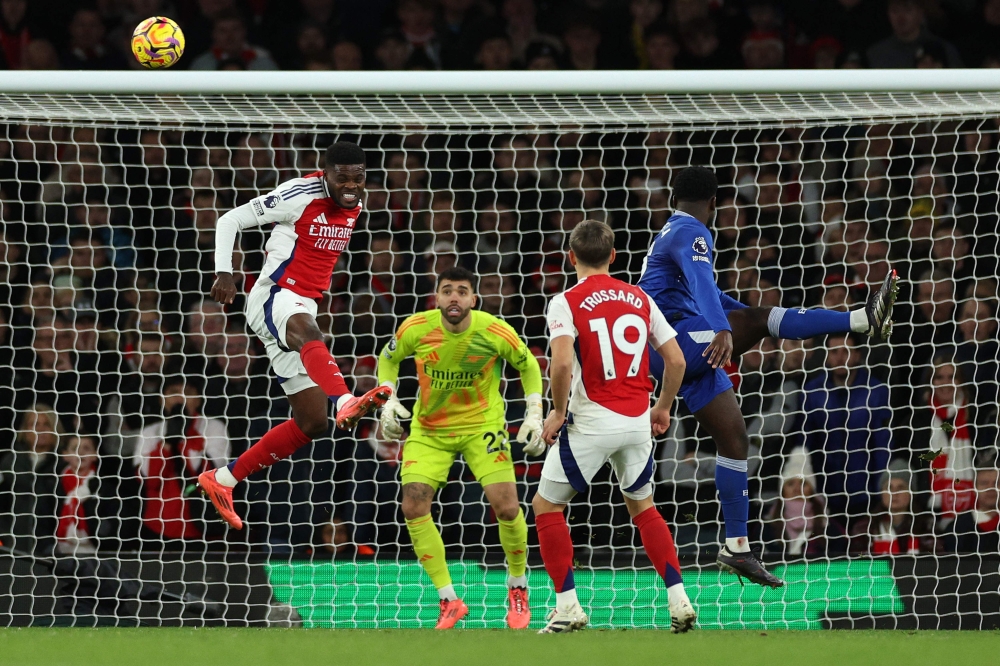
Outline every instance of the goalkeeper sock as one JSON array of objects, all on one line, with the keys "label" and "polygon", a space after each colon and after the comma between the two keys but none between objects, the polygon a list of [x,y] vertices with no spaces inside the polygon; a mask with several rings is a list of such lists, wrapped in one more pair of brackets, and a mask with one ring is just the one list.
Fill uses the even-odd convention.
[{"label": "goalkeeper sock", "polygon": [[726,542],[731,552],[749,552],[747,527],[749,508],[747,469],[747,461],[732,459],[717,455],[716,462],[715,480],[725,522]]},{"label": "goalkeeper sock", "polygon": [[338,398],[350,392],[335,360],[331,355],[324,342],[317,340],[313,340],[303,345],[299,353],[300,358],[308,376],[336,403]]},{"label": "goalkeeper sock", "polygon": [[528,530],[523,510],[519,510],[518,516],[510,521],[498,520],[500,541],[506,556],[509,577],[523,578],[526,571]]},{"label": "goalkeeper sock", "polygon": [[[788,309],[780,307],[773,307],[768,316],[768,331],[772,337],[784,339],[799,340],[832,333],[844,333],[855,330],[856,318],[852,312],[846,312],[818,309]],[[860,312],[864,321],[864,329],[858,332],[868,331],[867,317],[863,309],[855,312]]]},{"label": "goalkeeper sock", "polygon": [[633,522],[639,530],[644,549],[657,572],[664,581],[668,589],[682,583],[679,560],[670,529],[656,508],[651,507],[633,518]]},{"label": "goalkeeper sock", "polygon": [[452,581],[447,566],[443,541],[439,531],[434,523],[431,515],[427,514],[412,520],[406,520],[407,527],[415,553],[420,563],[440,593],[450,591],[453,599],[457,597],[451,587]]},{"label": "goalkeeper sock", "polygon": [[[260,440],[228,466],[236,482],[241,481],[254,472],[265,469],[279,461],[290,456],[301,447],[307,444],[312,440],[298,426],[292,418],[269,430]],[[217,480],[222,481],[217,475]]]},{"label": "goalkeeper sock", "polygon": [[575,597],[575,584],[573,572],[573,546],[565,517],[562,511],[553,512],[536,515],[536,530],[539,542],[539,548],[546,570],[553,582],[557,596],[563,592],[573,591]]}]

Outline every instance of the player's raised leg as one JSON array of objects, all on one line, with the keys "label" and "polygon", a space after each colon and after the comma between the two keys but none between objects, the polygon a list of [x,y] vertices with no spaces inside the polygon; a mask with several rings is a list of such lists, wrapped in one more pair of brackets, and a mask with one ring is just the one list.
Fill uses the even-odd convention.
[{"label": "player's raised leg", "polygon": [[[737,307],[727,308],[727,318],[732,328],[733,344],[733,356],[738,357],[755,346],[765,337],[799,340],[831,334],[852,332],[864,334],[879,340],[887,340],[891,332],[893,307],[898,293],[898,278],[895,270],[890,270],[884,281],[870,296],[865,307],[846,312],[812,308],[754,307]],[[729,298],[722,294],[723,299]]]},{"label": "player's raised leg", "polygon": [[233,508],[232,489],[250,474],[264,469],[292,455],[296,450],[328,432],[330,401],[335,404],[337,425],[346,429],[353,426],[361,416],[385,403],[391,394],[391,388],[380,386],[357,398],[351,394],[337,364],[326,347],[314,318],[308,313],[296,313],[287,318],[284,337],[286,352],[275,364],[278,372],[283,361],[288,362],[289,351],[298,353],[301,372],[292,376],[298,380],[286,389],[293,417],[270,430],[256,443],[228,466],[202,473],[199,477],[199,484],[226,522],[236,529],[242,529],[242,521]]},{"label": "player's raised leg", "polygon": [[450,629],[468,613],[468,608],[455,592],[447,565],[444,545],[440,532],[434,522],[431,513],[431,505],[435,492],[435,487],[426,483],[409,481],[403,484],[402,509],[415,554],[418,561],[430,578],[438,593],[440,610],[439,617],[435,628],[439,630]]},{"label": "player's raised leg", "polygon": [[528,593],[528,583],[526,573],[528,545],[528,529],[524,513],[519,503],[516,486],[513,481],[502,481],[494,482],[487,476],[481,479],[484,492],[497,518],[501,544],[505,554],[508,571],[507,583],[508,587],[508,601],[507,624],[510,629],[527,629],[531,616]]}]

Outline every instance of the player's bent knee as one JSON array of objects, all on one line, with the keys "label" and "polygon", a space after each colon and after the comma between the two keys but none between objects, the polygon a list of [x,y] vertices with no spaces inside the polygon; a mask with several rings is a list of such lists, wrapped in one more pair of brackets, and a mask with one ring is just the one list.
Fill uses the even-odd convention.
[{"label": "player's bent knee", "polygon": [[321,415],[316,415],[308,414],[295,416],[295,421],[304,434],[311,439],[315,439],[325,436],[329,430],[330,426],[329,418],[325,413]]},{"label": "player's bent knee", "polygon": [[431,510],[431,505],[434,493],[434,489],[427,484],[410,482],[403,485],[402,511],[406,520],[413,520],[428,515]]},{"label": "player's bent knee", "polygon": [[652,497],[652,488],[651,483],[647,485],[635,492],[623,492],[624,501],[631,517],[634,517],[653,507],[654,505]]},{"label": "player's bent knee", "polygon": [[540,495],[541,494],[536,493],[532,501],[532,507],[536,516],[548,513],[558,512],[563,511],[566,505],[552,502],[551,502]]},{"label": "player's bent knee", "polygon": [[520,513],[520,507],[516,502],[508,504],[505,504],[499,507],[494,507],[494,511],[496,514],[498,520],[508,522],[515,520]]}]

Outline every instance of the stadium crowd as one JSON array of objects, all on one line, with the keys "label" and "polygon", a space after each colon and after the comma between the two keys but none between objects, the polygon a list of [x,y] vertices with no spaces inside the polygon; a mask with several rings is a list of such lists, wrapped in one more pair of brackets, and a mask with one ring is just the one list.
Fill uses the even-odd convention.
[{"label": "stadium crowd", "polygon": [[[635,283],[651,240],[669,216],[669,183],[678,166],[712,163],[723,185],[715,227],[719,286],[747,304],[856,308],[893,267],[904,284],[889,344],[836,335],[813,343],[766,341],[731,368],[752,436],[754,534],[776,558],[921,552],[1000,552],[997,500],[998,348],[997,335],[1000,134],[995,120],[956,123],[773,130],[445,135],[410,133],[360,136],[370,158],[366,209],[319,312],[335,354],[358,393],[374,386],[376,355],[405,316],[432,306],[433,277],[458,263],[480,274],[481,307],[511,322],[545,365],[545,299],[569,286],[564,244],[570,230],[586,217],[606,220],[618,233],[617,275]],[[237,501],[251,529],[227,534],[193,484],[199,472],[234,458],[289,412],[256,339],[247,334],[240,300],[227,309],[208,299],[218,215],[316,166],[329,135],[7,125],[0,139],[0,542],[20,552],[70,559],[140,549],[199,551],[222,543],[280,555],[327,557],[394,555],[407,542],[398,508],[398,445],[385,441],[371,418],[352,433],[334,432],[249,483]],[[47,67],[129,66],[117,43],[140,14],[171,13],[188,29],[191,68],[319,68],[558,67],[901,66],[992,62],[1000,3],[823,1],[823,13],[802,15],[800,3],[627,2],[586,2],[570,18],[532,0],[368,3],[363,16],[345,2],[302,0],[301,13],[273,17],[289,3],[157,2],[46,3],[70,36],[37,30],[23,0],[0,0],[0,46],[9,66],[33,66],[48,48]],[[696,553],[719,542],[712,446],[683,411],[659,446],[657,504],[675,527],[681,552]],[[457,469],[441,500],[445,542],[468,553],[498,541],[482,492]],[[632,546],[628,518],[610,507],[611,483],[600,483],[571,507],[574,541],[596,550]],[[262,262],[263,232],[244,232],[237,279],[246,294]],[[974,9],[973,34],[958,49],[947,40]],[[539,467],[525,459],[518,470],[529,498]],[[519,422],[519,385],[506,387],[511,425]]]},{"label": "stadium crowd", "polygon": [[[446,267],[461,264],[481,274],[482,307],[510,321],[545,363],[545,299],[565,288],[570,274],[563,251],[569,230],[587,217],[607,220],[618,232],[618,275],[636,282],[651,238],[667,221],[670,174],[689,161],[711,160],[724,184],[715,226],[719,285],[748,304],[857,307],[893,266],[904,283],[890,344],[837,335],[814,343],[766,341],[731,368],[750,429],[757,533],[777,556],[997,549],[997,313],[998,129],[995,121],[975,121],[930,133],[884,126],[738,131],[721,141],[718,132],[466,136],[363,135],[370,157],[367,208],[319,312],[336,356],[359,392],[374,386],[375,356],[405,316],[432,306],[433,277]],[[205,297],[213,276],[214,227],[219,215],[298,173],[312,171],[329,136],[51,127],[10,125],[0,146],[3,213],[0,323],[0,540],[18,550],[48,554],[210,546],[223,537],[221,525],[194,489],[197,473],[237,456],[287,413],[256,339],[247,335],[240,300],[228,309]],[[394,552],[404,541],[397,505],[399,446],[383,440],[373,419],[351,434],[337,431],[254,481],[239,499],[252,529],[225,537],[271,553]],[[681,550],[694,554],[718,541],[712,446],[682,409],[660,450],[658,504],[676,524]],[[456,482],[441,498],[446,542],[479,549],[495,527],[476,485]],[[598,483],[573,523],[593,546],[627,547],[605,483]],[[245,294],[261,265],[263,232],[244,232],[237,277]],[[519,385],[509,382],[509,421],[519,422]],[[537,479],[538,467],[528,460],[519,468],[527,491]]]},{"label": "stadium crowd", "polygon": [[186,55],[179,66],[199,70],[385,70],[638,69],[994,67],[1000,66],[1000,0],[981,0],[667,0],[375,0],[362,4],[324,0],[29,0],[4,0],[0,5],[0,65],[13,69],[121,69],[138,66],[130,52],[131,31],[146,16],[165,15],[178,21],[187,38]]}]

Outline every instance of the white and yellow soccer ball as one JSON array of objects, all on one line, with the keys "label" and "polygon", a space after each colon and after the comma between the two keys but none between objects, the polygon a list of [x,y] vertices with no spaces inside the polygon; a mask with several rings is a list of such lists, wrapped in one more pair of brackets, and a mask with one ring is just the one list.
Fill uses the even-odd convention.
[{"label": "white and yellow soccer ball", "polygon": [[171,67],[178,62],[184,52],[185,44],[185,37],[177,23],[167,17],[155,16],[142,21],[134,30],[132,41],[132,52],[138,62],[145,68],[154,69]]}]

